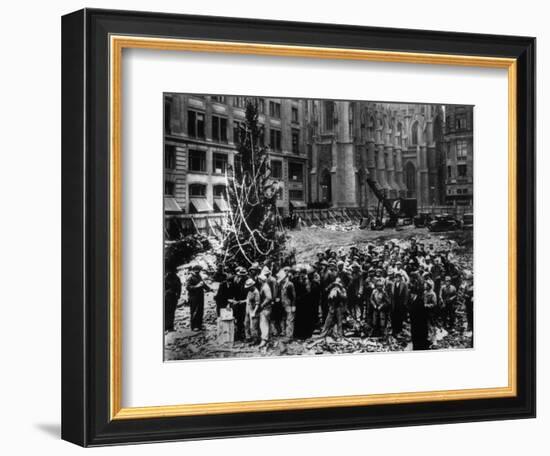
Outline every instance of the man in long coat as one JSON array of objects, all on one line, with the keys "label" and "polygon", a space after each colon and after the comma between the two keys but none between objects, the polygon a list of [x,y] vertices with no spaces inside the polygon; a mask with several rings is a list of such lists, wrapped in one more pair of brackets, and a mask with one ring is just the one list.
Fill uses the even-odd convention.
[{"label": "man in long coat", "polygon": [[164,279],[165,283],[164,292],[164,304],[165,308],[164,311],[165,331],[169,332],[174,331],[174,322],[176,309],[181,293],[181,282],[178,276],[175,268],[172,264],[168,264],[166,270]]},{"label": "man in long coat", "polygon": [[391,295],[392,299],[391,317],[392,333],[394,337],[398,336],[402,331],[403,327],[403,322],[408,303],[409,295],[408,287],[401,273],[396,273],[395,275],[392,293]]},{"label": "man in long coat", "polygon": [[195,265],[192,269],[192,273],[187,282],[188,300],[190,308],[190,326],[193,331],[198,331],[203,329],[204,303],[204,291],[212,291],[210,287],[206,284],[200,274],[202,269],[200,265]]}]

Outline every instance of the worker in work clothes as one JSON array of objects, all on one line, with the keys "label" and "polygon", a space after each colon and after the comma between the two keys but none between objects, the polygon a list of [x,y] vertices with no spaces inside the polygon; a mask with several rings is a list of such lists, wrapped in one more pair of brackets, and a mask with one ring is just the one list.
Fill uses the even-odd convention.
[{"label": "worker in work clothes", "polygon": [[172,264],[167,264],[166,271],[164,279],[165,283],[164,292],[164,303],[165,309],[164,311],[165,331],[169,332],[174,331],[174,322],[176,309],[181,293],[182,285],[175,268]]},{"label": "worker in work clothes", "polygon": [[285,334],[288,339],[292,339],[294,335],[294,326],[296,307],[296,294],[293,279],[293,270],[287,267],[284,270],[285,275],[280,288],[281,301],[286,314],[285,325]]},{"label": "worker in work clothes", "polygon": [[246,307],[245,328],[246,340],[249,342],[255,343],[259,342],[259,324],[260,302],[260,293],[256,286],[254,279],[248,278],[245,283],[245,289],[247,290]]},{"label": "worker in work clothes", "polygon": [[457,295],[457,291],[456,287],[452,284],[452,280],[451,276],[445,276],[445,284],[441,288],[440,294],[440,298],[443,314],[444,323],[446,324],[448,329],[452,329],[454,327],[455,319],[456,307]]},{"label": "worker in work clothes", "polygon": [[261,340],[259,348],[261,348],[266,345],[269,340],[270,334],[270,319],[273,301],[271,288],[267,282],[267,278],[263,275],[259,274],[258,279],[261,284],[261,287],[259,291],[260,296],[259,315],[259,329]]},{"label": "worker in work clothes", "polygon": [[200,265],[193,265],[192,273],[187,282],[188,300],[190,308],[190,324],[192,331],[199,331],[203,329],[204,303],[204,295],[205,291],[213,291],[204,281],[200,274],[202,269]]}]

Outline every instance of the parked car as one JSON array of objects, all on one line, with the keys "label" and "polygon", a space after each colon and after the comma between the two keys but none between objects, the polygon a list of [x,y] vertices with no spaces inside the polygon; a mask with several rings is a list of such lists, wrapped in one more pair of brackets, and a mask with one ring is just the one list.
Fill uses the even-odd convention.
[{"label": "parked car", "polygon": [[415,216],[413,220],[415,227],[426,227],[432,220],[432,214],[429,212],[420,212]]},{"label": "parked car", "polygon": [[446,231],[451,231],[456,230],[459,226],[458,222],[451,216],[447,214],[440,215],[436,215],[433,221],[429,222],[427,226],[429,231],[435,232]]},{"label": "parked car", "polygon": [[473,230],[473,213],[465,213],[463,216],[461,223],[461,228],[464,230]]}]

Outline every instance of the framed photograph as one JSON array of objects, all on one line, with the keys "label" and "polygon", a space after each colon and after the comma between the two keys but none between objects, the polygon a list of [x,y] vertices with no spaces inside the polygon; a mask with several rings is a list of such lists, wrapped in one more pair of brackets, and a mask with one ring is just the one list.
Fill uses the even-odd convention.
[{"label": "framed photograph", "polygon": [[83,446],[535,417],[535,38],[87,9],[64,16],[62,22],[62,250],[62,438]]}]

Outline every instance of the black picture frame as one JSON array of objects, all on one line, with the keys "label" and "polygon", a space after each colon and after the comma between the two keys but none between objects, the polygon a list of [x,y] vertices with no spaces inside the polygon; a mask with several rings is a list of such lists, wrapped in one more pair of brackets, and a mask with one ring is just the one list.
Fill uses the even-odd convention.
[{"label": "black picture frame", "polygon": [[[489,35],[216,17],[89,9],[85,9],[63,16],[62,24],[62,438],[79,445],[90,446],[174,440],[342,430],[535,417],[535,412],[535,113],[535,38]],[[517,294],[517,393],[516,397],[324,408],[301,410],[118,420],[110,420],[109,279],[109,38],[112,34],[263,43],[442,54],[517,58],[517,221]]]}]

